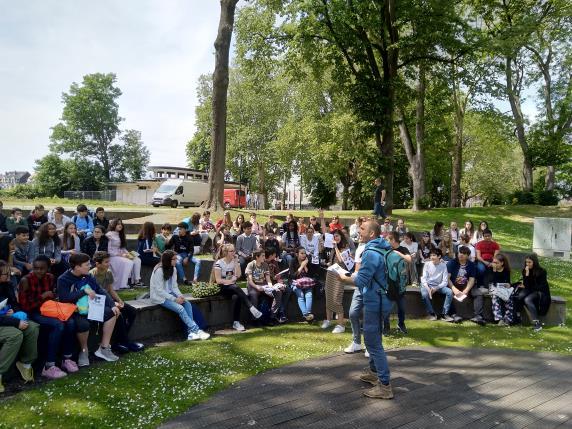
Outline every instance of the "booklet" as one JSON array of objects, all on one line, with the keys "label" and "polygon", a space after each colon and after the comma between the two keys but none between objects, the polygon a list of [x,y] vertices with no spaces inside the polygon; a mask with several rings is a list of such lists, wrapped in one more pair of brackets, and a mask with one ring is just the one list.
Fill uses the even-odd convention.
[{"label": "booklet", "polygon": [[338,275],[343,276],[350,276],[350,272],[349,272],[341,267],[341,266],[337,264],[334,264],[329,267],[328,268],[329,271],[332,271],[337,273]]},{"label": "booklet", "polygon": [[88,316],[86,317],[90,320],[101,322],[105,321],[104,320],[104,313],[106,296],[104,295],[96,294],[94,299],[90,298],[89,299]]},{"label": "booklet", "polygon": [[456,294],[455,295],[454,297],[457,301],[462,302],[467,298],[467,295],[461,292],[460,292]]},{"label": "booklet", "polygon": [[334,248],[334,243],[333,234],[329,233],[325,233],[324,236],[324,247],[327,248]]}]

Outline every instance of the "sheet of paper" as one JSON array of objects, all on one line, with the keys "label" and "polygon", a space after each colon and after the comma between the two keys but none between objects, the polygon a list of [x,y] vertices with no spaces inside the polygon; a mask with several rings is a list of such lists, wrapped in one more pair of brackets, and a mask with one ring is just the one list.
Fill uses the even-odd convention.
[{"label": "sheet of paper", "polygon": [[216,235],[216,232],[213,230],[212,230],[208,232],[208,236],[212,241]]},{"label": "sheet of paper", "polygon": [[465,300],[467,296],[467,295],[463,293],[459,293],[454,296],[454,297],[457,301],[461,302]]},{"label": "sheet of paper", "polygon": [[102,295],[96,294],[94,298],[89,298],[89,303],[88,314],[87,318],[94,321],[103,322],[104,320],[104,313],[106,296]]},{"label": "sheet of paper", "polygon": [[0,303],[0,310],[2,310],[7,304],[8,300],[7,298],[1,302]]},{"label": "sheet of paper", "polygon": [[328,268],[329,271],[332,271],[338,273],[338,275],[342,276],[346,276],[351,274],[350,273],[337,264],[334,264],[329,267]]},{"label": "sheet of paper", "polygon": [[277,273],[276,275],[280,276],[285,274],[289,272],[289,268],[287,268]]},{"label": "sheet of paper", "polygon": [[324,236],[324,247],[327,248],[334,248],[334,243],[333,234],[329,233],[325,233]]},{"label": "sheet of paper", "polygon": [[350,250],[349,249],[344,251],[341,254],[342,259],[347,269],[351,271],[355,264],[353,258],[352,258]]}]

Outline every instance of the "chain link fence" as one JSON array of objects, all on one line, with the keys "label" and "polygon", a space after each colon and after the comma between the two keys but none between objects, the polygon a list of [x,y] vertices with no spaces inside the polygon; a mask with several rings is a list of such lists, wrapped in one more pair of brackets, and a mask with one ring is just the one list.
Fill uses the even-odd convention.
[{"label": "chain link fence", "polygon": [[116,201],[116,190],[105,190],[103,191],[64,191],[64,198],[70,199],[83,200],[97,200],[112,201]]}]

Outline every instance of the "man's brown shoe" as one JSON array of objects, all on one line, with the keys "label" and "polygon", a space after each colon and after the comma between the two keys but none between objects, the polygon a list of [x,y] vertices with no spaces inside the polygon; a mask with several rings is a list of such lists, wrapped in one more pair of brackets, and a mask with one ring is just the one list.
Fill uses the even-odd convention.
[{"label": "man's brown shoe", "polygon": [[393,399],[394,396],[391,385],[384,385],[378,382],[374,387],[363,392],[364,396],[372,398],[381,399]]},{"label": "man's brown shoe", "polygon": [[369,367],[366,367],[360,376],[360,380],[371,384],[375,386],[378,382],[379,382],[377,373],[373,372]]}]

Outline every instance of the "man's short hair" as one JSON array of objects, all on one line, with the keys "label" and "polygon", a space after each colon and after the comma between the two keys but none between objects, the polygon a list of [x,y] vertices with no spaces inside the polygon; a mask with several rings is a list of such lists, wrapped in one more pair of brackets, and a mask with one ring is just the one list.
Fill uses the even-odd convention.
[{"label": "man's short hair", "polygon": [[439,257],[442,257],[442,253],[441,249],[433,247],[432,247],[430,251],[430,255],[435,255]]},{"label": "man's short hair", "polygon": [[97,207],[95,211],[96,213],[103,212],[106,210],[102,207]]},{"label": "man's short hair", "polygon": [[161,230],[165,230],[170,231],[172,230],[172,227],[170,223],[165,223],[161,226]]},{"label": "man's short hair", "polygon": [[98,263],[102,263],[105,259],[109,259],[110,258],[110,254],[108,252],[104,251],[98,251],[94,253],[93,258],[94,262]]},{"label": "man's short hair", "polygon": [[19,226],[15,228],[15,235],[26,234],[28,235],[29,233],[29,231],[28,227],[23,226]]},{"label": "man's short hair", "polygon": [[399,233],[396,231],[390,231],[387,236],[388,238],[392,238],[394,242],[399,242]]},{"label": "man's short hair", "polygon": [[51,260],[45,255],[39,255],[34,259],[33,264],[33,265],[37,263],[45,263],[49,269],[51,265]]},{"label": "man's short hair", "polygon": [[470,256],[471,253],[469,248],[465,246],[460,246],[458,250],[459,255],[461,253],[467,256]]},{"label": "man's short hair", "polygon": [[277,257],[277,250],[273,247],[271,247],[265,250],[265,257],[268,258],[273,255],[276,255]]},{"label": "man's short hair", "polygon": [[84,204],[79,204],[76,209],[78,213],[79,212],[87,212],[88,210],[86,205]]},{"label": "man's short hair", "polygon": [[39,204],[35,205],[35,210],[43,210],[41,211],[45,210],[44,206],[42,204]]},{"label": "man's short hair", "polygon": [[491,235],[492,237],[492,232],[491,230],[487,228],[488,229],[483,230],[483,236],[486,235]]},{"label": "man's short hair", "polygon": [[243,229],[250,228],[252,228],[252,223],[249,221],[245,221],[242,225]]},{"label": "man's short hair", "polygon": [[253,258],[255,259],[259,257],[264,254],[265,254],[265,251],[262,249],[258,249],[253,252]]},{"label": "man's short hair", "polygon": [[180,230],[181,228],[186,230],[189,229],[189,225],[188,224],[184,222],[180,222],[180,224],[179,222],[177,226]]},{"label": "man's short hair", "polygon": [[365,223],[368,232],[373,232],[376,238],[380,236],[381,234],[381,228],[379,224],[376,220],[371,220]]},{"label": "man's short hair", "polygon": [[70,255],[68,263],[72,269],[90,260],[90,258],[87,254],[83,253],[77,253]]},{"label": "man's short hair", "polygon": [[15,214],[17,212],[22,212],[22,209],[16,207],[11,210],[11,214]]}]

